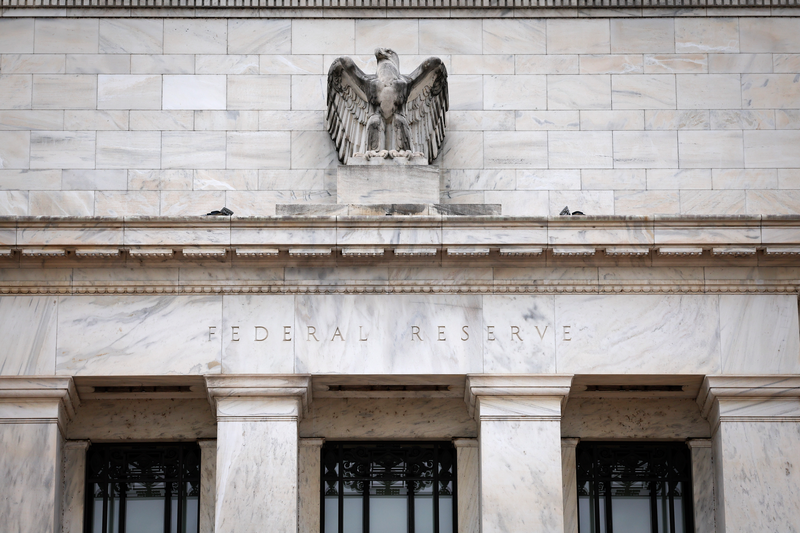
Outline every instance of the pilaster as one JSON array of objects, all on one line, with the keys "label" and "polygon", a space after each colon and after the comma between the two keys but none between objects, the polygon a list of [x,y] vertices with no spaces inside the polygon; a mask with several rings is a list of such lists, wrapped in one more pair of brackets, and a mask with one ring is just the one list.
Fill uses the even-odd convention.
[{"label": "pilaster", "polygon": [[479,447],[477,439],[467,438],[458,438],[453,440],[457,455],[458,529],[458,533],[480,533],[480,517],[479,513],[480,505],[480,476]]},{"label": "pilaster", "polygon": [[85,481],[86,463],[86,450],[91,442],[87,440],[65,441],[63,448],[63,488],[61,533],[82,533],[84,528]]},{"label": "pilaster", "polygon": [[62,496],[62,470],[64,435],[67,422],[73,416],[78,397],[71,378],[65,377],[2,377],[0,381],[0,480],[0,515],[3,519],[3,531],[35,531],[39,533],[55,533],[60,531]]},{"label": "pilaster", "polygon": [[214,529],[216,497],[216,475],[217,439],[203,439],[198,441],[201,452],[200,514],[199,523],[199,533],[213,533]]},{"label": "pilaster", "polygon": [[751,531],[772,532],[793,531],[800,521],[800,478],[800,445],[800,376],[706,376],[698,397],[702,412],[708,419],[712,428],[712,446],[716,493],[716,532],[743,533]]},{"label": "pilaster", "polygon": [[578,533],[578,515],[577,482],[576,448],[581,439],[577,438],[561,438],[561,444],[563,505],[564,507],[564,533]]},{"label": "pilaster", "polygon": [[691,439],[686,442],[691,454],[691,462],[693,498],[693,514],[696,533],[716,533],[715,516],[715,484],[713,462],[712,439]]},{"label": "pilaster", "polygon": [[479,375],[468,376],[466,400],[479,425],[480,453],[480,475],[481,533],[503,533],[513,531],[532,531],[560,533],[564,532],[564,506],[562,480],[562,457],[560,427],[562,408],[569,393],[572,376],[562,375]]},{"label": "pilaster", "polygon": [[299,440],[299,470],[298,533],[320,533],[320,501],[321,449],[325,439],[319,438],[304,438]]},{"label": "pilaster", "polygon": [[298,422],[307,408],[310,396],[310,379],[306,376],[207,376],[208,394],[216,409],[218,426],[217,445],[215,533],[260,533],[264,531],[286,532],[298,530]]}]

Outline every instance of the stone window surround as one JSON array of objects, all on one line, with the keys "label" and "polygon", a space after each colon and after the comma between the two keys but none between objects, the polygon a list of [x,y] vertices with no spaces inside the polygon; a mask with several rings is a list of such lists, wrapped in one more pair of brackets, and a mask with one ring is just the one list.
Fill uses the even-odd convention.
[{"label": "stone window surround", "polygon": [[[796,416],[782,411],[782,406],[795,403],[799,390],[797,377],[742,377],[706,376],[697,398],[697,404],[701,407],[703,415],[711,422],[715,436],[721,425],[727,422],[796,422]],[[35,399],[53,404],[55,417],[46,414],[42,421],[63,428],[73,416],[78,400],[71,378],[2,378],[0,390],[6,402]],[[716,494],[711,439],[688,439],[692,455],[695,514],[698,531],[715,531],[713,515],[716,501],[720,496]],[[63,447],[63,477],[61,485],[64,532],[70,531],[82,521],[82,493],[85,453],[88,441],[66,441]],[[312,487],[311,492],[317,493],[319,478],[318,458],[323,439],[300,439],[300,456],[311,460],[306,466],[304,460],[299,465],[300,483],[300,507],[305,517],[318,516],[318,502],[303,502],[304,487]],[[577,500],[574,489],[575,467],[574,451],[579,439],[564,437],[561,441],[562,472],[564,487],[564,506],[567,528],[571,532],[569,516],[577,516]],[[214,439],[200,440],[203,457],[203,493],[206,502],[213,501],[214,486],[207,482],[214,478],[216,443]],[[456,445],[459,450],[459,472],[464,473],[471,469],[462,467],[462,451],[469,455],[477,446],[477,439],[456,439]],[[201,511],[201,531],[213,531],[213,506],[205,506]],[[762,406],[766,400],[778,410],[773,416],[765,415]],[[314,531],[313,518],[305,528],[301,519],[300,531]],[[458,531],[477,531],[462,521]],[[14,424],[13,419],[20,417],[18,413],[9,417],[4,415],[4,422]],[[743,405],[752,405],[754,415],[741,410]],[[459,481],[465,488],[476,480],[464,479]],[[22,417],[29,422],[40,417]],[[728,405],[735,406],[736,411],[728,411]],[[461,505],[466,504],[460,496]],[[312,459],[317,456],[317,465]]]}]

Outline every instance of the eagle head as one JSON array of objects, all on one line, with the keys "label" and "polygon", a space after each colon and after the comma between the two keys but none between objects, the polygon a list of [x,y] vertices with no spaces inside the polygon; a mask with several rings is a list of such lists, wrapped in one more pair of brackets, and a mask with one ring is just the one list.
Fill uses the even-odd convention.
[{"label": "eagle head", "polygon": [[375,55],[379,63],[382,60],[390,60],[395,66],[399,68],[399,56],[392,50],[388,48],[375,48]]}]

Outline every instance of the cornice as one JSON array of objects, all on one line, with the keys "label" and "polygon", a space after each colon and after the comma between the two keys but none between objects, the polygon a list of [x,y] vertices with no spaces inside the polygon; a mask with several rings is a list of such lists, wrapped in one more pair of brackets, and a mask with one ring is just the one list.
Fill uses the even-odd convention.
[{"label": "cornice", "polygon": [[[793,265],[800,256],[800,216],[654,217],[597,217],[397,216],[393,217],[179,217],[84,218],[0,217],[0,268],[38,267],[57,268],[116,268],[120,267],[234,265],[281,267],[347,265],[393,267],[413,265],[460,267],[488,266],[516,268],[602,265],[614,268],[620,261],[639,261],[638,267],[659,264],[721,266]],[[800,279],[599,279],[436,280],[432,281],[396,280],[360,281],[338,280],[169,280],[163,281],[103,280],[20,281],[0,280],[0,294],[197,294],[220,293],[318,294],[411,294],[415,293],[480,294],[662,294],[677,293],[796,294],[800,289]]]},{"label": "cornice", "polygon": [[564,9],[652,9],[675,8],[680,9],[703,8],[748,8],[769,7],[782,8],[798,6],[798,0],[0,0],[0,8],[70,8],[74,9],[101,8],[122,10],[136,8],[160,8],[178,12],[191,9],[212,12],[226,10],[228,16],[234,16],[237,11],[242,12],[256,10],[269,17],[269,12],[274,10],[294,12],[299,17],[306,11],[351,11],[355,12],[419,10],[426,11],[455,10],[459,11],[506,10],[525,11]]},{"label": "cornice", "polygon": [[274,256],[283,252],[293,255],[328,255],[342,253],[356,255],[426,255],[441,251],[450,256],[485,255],[494,250],[508,256],[536,256],[549,250],[556,255],[589,256],[601,253],[610,256],[638,256],[654,252],[660,255],[696,255],[705,252],[720,256],[746,256],[761,251],[768,255],[800,255],[800,216],[652,217],[597,216],[591,217],[413,216],[373,217],[309,217],[135,217],[125,218],[63,217],[0,217],[0,255],[8,256],[14,252],[33,257],[64,257],[71,255],[112,258],[123,252],[134,255],[180,255],[190,258],[223,256],[227,254],[242,256]]}]

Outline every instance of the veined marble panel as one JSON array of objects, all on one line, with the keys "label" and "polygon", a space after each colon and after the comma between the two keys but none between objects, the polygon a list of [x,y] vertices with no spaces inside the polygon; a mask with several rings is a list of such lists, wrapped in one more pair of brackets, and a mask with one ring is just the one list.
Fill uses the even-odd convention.
[{"label": "veined marble panel", "polygon": [[680,373],[711,374],[720,372],[720,348],[719,301],[717,296],[682,295],[653,296],[649,295],[577,296],[555,296],[557,324],[556,347],[558,372],[575,373]]},{"label": "veined marble panel", "polygon": [[83,531],[85,492],[86,450],[90,441],[68,441],[64,443],[63,464],[63,492],[61,528],[60,533],[77,533]]},{"label": "veined marble panel", "polygon": [[554,296],[488,296],[483,296],[483,316],[484,328],[482,332],[484,348],[484,373],[554,373],[556,368],[556,356],[555,352],[556,336]]},{"label": "veined marble panel", "polygon": [[359,296],[339,295],[323,297],[298,295],[296,299],[295,318],[295,336],[296,371],[300,373],[321,373],[458,374],[482,372],[481,325],[481,301],[479,296],[411,295],[390,295]]},{"label": "veined marble panel", "polygon": [[300,437],[322,437],[330,439],[443,439],[457,437],[477,437],[477,424],[469,414],[464,400],[460,398],[389,398],[385,399],[367,398],[317,398],[311,403],[309,413],[300,421]]},{"label": "veined marble panel", "polygon": [[229,421],[219,424],[217,440],[217,480],[216,487],[217,501],[214,531],[218,533],[259,533],[265,530],[279,532],[297,531],[298,443],[296,422]]},{"label": "veined marble panel", "polygon": [[13,532],[57,533],[57,522],[60,511],[60,492],[61,438],[58,427],[54,422],[50,424],[0,424],[0,507],[3,531]]},{"label": "veined marble panel", "polygon": [[800,514],[800,460],[800,424],[793,422],[782,423],[770,422],[726,422],[721,425],[714,438],[717,477],[717,529],[729,533],[749,533],[753,531],[780,533],[798,531],[798,518]]},{"label": "veined marble panel", "polygon": [[216,498],[216,458],[217,456],[216,439],[200,440],[199,445],[201,449],[200,515],[199,524],[199,533],[214,533],[215,512]]},{"label": "veined marble panel", "polygon": [[3,341],[3,354],[0,358],[0,375],[55,375],[56,333],[57,297],[51,296],[34,297],[24,296],[5,296],[0,299],[0,337]]},{"label": "veined marble panel", "polygon": [[285,374],[294,372],[294,343],[283,338],[284,326],[294,326],[294,296],[275,295],[271,296],[245,295],[238,296],[228,295],[223,297],[222,336],[222,373],[247,374],[270,373]]},{"label": "veined marble panel", "polygon": [[798,329],[798,310],[797,297],[793,295],[720,295],[720,323],[722,366],[722,371],[727,374],[800,374],[800,333]]},{"label": "veined marble panel", "polygon": [[481,532],[486,533],[503,533],[529,531],[556,532],[563,531],[563,513],[561,443],[558,421],[482,421],[481,426],[480,446],[481,469]]},{"label": "veined marble panel", "polygon": [[641,398],[629,399],[573,398],[568,401],[561,420],[561,433],[563,437],[576,437],[584,439],[645,439],[708,438],[711,434],[708,421],[702,417],[697,403],[692,399]]},{"label": "veined marble panel", "polygon": [[219,323],[222,305],[221,296],[62,296],[59,301],[56,373],[62,375],[107,375],[204,374],[220,372],[221,333],[209,329]]},{"label": "veined marble panel", "polygon": [[320,529],[320,499],[321,449],[324,439],[301,439],[299,443],[298,464],[298,533],[318,533]]},{"label": "veined marble panel", "polygon": [[206,399],[137,399],[115,400],[84,400],[67,428],[67,439],[90,439],[95,441],[138,440],[160,441],[165,440],[192,440],[200,438],[214,438],[216,434],[216,421],[213,410]]},{"label": "veined marble panel", "polygon": [[480,464],[478,439],[464,439],[460,438],[453,440],[457,450],[458,513],[458,533],[480,533]]}]

